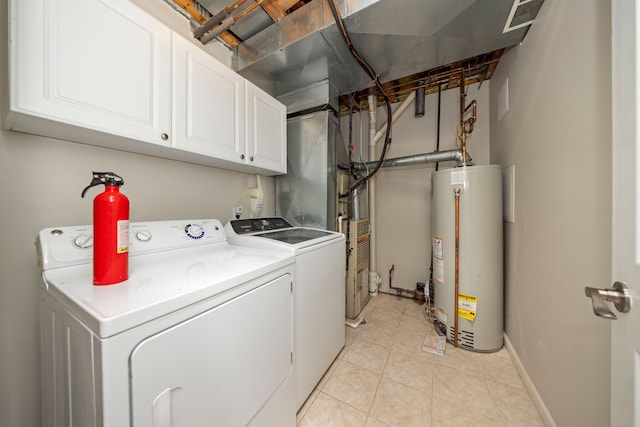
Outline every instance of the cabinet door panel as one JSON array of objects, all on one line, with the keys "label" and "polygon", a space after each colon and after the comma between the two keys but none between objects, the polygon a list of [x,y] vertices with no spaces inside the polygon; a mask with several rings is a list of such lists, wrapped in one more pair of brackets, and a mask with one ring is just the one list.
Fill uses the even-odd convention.
[{"label": "cabinet door panel", "polygon": [[254,166],[286,174],[286,155],[287,151],[286,140],[286,107],[253,84],[247,82],[247,137],[248,153]]},{"label": "cabinet door panel", "polygon": [[174,73],[174,105],[173,109],[175,136],[174,143],[175,147],[224,159],[244,163],[244,128],[244,81],[240,76],[200,49],[179,37],[174,37],[173,55]]},{"label": "cabinet door panel", "polygon": [[168,144],[161,137],[162,132],[170,134],[169,44],[170,31],[130,2],[117,2],[110,0],[17,1],[11,3],[16,17],[12,52],[12,106],[15,110],[37,116],[149,142]]}]

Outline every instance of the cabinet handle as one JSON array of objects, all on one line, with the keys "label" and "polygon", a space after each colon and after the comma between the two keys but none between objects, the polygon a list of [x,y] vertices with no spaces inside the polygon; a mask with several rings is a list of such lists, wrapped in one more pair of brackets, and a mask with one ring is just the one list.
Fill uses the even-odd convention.
[{"label": "cabinet handle", "polygon": [[168,140],[169,136],[167,133],[162,133],[161,136],[162,140],[166,140],[164,141]]},{"label": "cabinet handle", "polygon": [[252,156],[248,159],[252,162],[254,161],[254,157]]},{"label": "cabinet handle", "polygon": [[241,153],[240,158],[244,160],[245,159],[245,155],[243,153],[242,155]]}]

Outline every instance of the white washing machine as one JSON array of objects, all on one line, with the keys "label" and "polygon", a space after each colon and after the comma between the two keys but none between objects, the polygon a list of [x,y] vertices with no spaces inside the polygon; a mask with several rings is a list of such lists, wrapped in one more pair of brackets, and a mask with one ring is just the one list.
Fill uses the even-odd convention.
[{"label": "white washing machine", "polygon": [[100,426],[104,427],[143,426],[295,426],[296,418],[294,372],[293,368],[294,312],[293,282],[295,257],[290,253],[232,246],[227,243],[222,225],[218,220],[140,222],[130,224],[129,280],[118,284],[97,287],[92,284],[92,226],[47,228],[41,231],[37,240],[43,279],[40,292],[42,339],[43,399],[43,426]]},{"label": "white washing machine", "polygon": [[296,407],[300,408],[330,366],[345,344],[346,250],[345,236],[341,233],[311,228],[293,226],[284,219],[279,217],[232,220],[225,225],[225,230],[229,244],[275,251],[284,249],[295,255],[296,261],[294,287],[296,306],[296,327],[294,361],[296,381]]}]

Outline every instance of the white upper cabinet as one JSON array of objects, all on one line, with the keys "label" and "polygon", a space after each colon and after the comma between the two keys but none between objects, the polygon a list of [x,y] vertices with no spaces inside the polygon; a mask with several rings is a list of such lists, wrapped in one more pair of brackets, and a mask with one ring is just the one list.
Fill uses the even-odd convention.
[{"label": "white upper cabinet", "polygon": [[244,163],[245,151],[245,135],[244,124],[245,116],[244,97],[245,83],[242,77],[196,46],[179,36],[174,34],[173,53],[173,107],[174,147],[223,159]]},{"label": "white upper cabinet", "polygon": [[192,152],[202,153],[220,159],[232,160],[260,173],[286,173],[286,107],[278,101],[228,68],[196,46],[176,35],[173,46],[173,111],[174,147]]},{"label": "white upper cabinet", "polygon": [[244,172],[269,175],[286,173],[286,107],[218,61],[202,49],[171,30],[129,0],[9,0],[9,111],[2,124],[7,129]]},{"label": "white upper cabinet", "polygon": [[[11,0],[10,5],[11,10],[10,73],[11,86],[10,109],[14,112],[152,143],[170,145],[170,59],[169,54],[170,30],[128,1],[104,0]],[[38,122],[24,124],[18,119],[15,130],[30,130],[28,126],[38,127]]]},{"label": "white upper cabinet", "polygon": [[286,107],[281,103],[253,84],[246,81],[246,107],[247,117],[246,122],[247,144],[247,156],[254,165],[286,174],[287,168],[286,124]]}]

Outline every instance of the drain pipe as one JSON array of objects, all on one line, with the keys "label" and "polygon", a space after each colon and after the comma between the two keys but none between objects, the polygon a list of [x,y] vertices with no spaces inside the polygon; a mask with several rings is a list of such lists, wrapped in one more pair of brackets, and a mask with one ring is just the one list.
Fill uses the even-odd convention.
[{"label": "drain pipe", "polygon": [[[378,293],[378,288],[381,283],[381,278],[377,272],[377,268],[376,225],[376,179],[375,175],[368,181],[369,197],[369,220],[370,234],[369,243],[370,247],[369,272],[369,294],[375,297]],[[369,160],[375,163],[376,157],[376,142],[375,138],[376,132],[376,110],[377,104],[375,95],[368,95],[369,125]]]},{"label": "drain pipe", "polygon": [[[390,119],[393,124],[397,119],[413,102],[415,98],[415,91],[412,91],[398,107],[393,112],[391,117],[377,130],[376,110],[377,106],[376,98],[373,94],[368,96],[369,119],[369,156],[370,162],[355,164],[353,166],[362,165],[361,167],[355,169],[361,171],[371,169],[377,164],[376,144],[386,132],[389,121]],[[378,295],[378,288],[382,282],[381,277],[377,271],[376,216],[376,177],[374,176],[368,180],[369,188],[369,195],[370,249],[369,284],[369,294],[373,296]],[[388,162],[384,161],[383,167]]]}]

